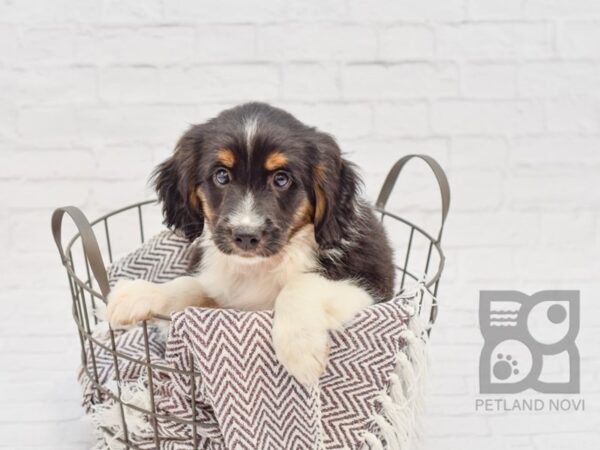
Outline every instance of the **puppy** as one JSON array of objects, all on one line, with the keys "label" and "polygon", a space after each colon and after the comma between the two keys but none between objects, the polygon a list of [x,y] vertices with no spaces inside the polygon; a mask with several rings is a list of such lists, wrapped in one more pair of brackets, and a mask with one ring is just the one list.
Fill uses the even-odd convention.
[{"label": "puppy", "polygon": [[359,180],[352,165],[341,157],[340,149],[332,137],[302,123],[285,111],[262,103],[249,103],[225,111],[205,124],[192,126],[180,139],[173,155],[157,168],[153,177],[167,225],[182,233],[190,240],[200,239],[199,254],[190,275],[162,284],[155,284],[140,280],[119,282],[110,294],[107,315],[111,325],[128,325],[150,318],[152,314],[168,314],[192,306],[203,306],[252,310],[274,309],[273,342],[277,356],[286,369],[302,383],[314,384],[325,369],[328,350],[328,331],[351,319],[361,308],[393,297],[394,271],[391,249],[383,229],[370,207],[358,197]]}]

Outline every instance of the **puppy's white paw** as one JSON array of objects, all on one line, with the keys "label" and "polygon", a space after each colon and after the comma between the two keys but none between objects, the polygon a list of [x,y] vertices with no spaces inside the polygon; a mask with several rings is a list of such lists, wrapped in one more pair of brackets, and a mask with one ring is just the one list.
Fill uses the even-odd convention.
[{"label": "puppy's white paw", "polygon": [[143,280],[120,280],[111,291],[108,297],[108,305],[106,311],[106,317],[112,327],[118,327],[132,325],[143,320],[149,319],[163,298],[163,294],[160,289],[159,285]]},{"label": "puppy's white paw", "polygon": [[327,316],[328,329],[340,329],[348,322],[352,320],[359,312],[373,304],[373,298],[364,290],[353,285],[346,281],[339,281],[337,290],[339,291],[339,295],[333,295],[323,300],[324,309]]},{"label": "puppy's white paw", "polygon": [[275,302],[275,314],[273,328],[273,342],[277,356],[286,369],[303,384],[316,384],[320,376],[325,370],[329,353],[328,330],[340,328],[361,310],[372,304],[373,300],[366,291],[348,281],[337,281],[329,280],[316,273],[305,273],[290,280],[280,293]]},{"label": "puppy's white paw", "polygon": [[278,359],[290,374],[303,384],[308,385],[316,384],[325,370],[329,351],[327,329],[305,328],[275,320],[273,331],[273,342]]}]

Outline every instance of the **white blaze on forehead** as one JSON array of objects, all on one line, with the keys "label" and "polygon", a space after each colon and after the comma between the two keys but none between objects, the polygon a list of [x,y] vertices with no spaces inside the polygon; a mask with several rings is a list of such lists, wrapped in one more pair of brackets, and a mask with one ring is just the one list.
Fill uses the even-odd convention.
[{"label": "white blaze on forehead", "polygon": [[244,123],[244,131],[246,140],[246,144],[248,155],[250,155],[252,148],[252,143],[256,134],[257,129],[258,125],[258,121],[256,116],[245,118]]},{"label": "white blaze on forehead", "polygon": [[240,226],[253,227],[261,227],[264,223],[264,218],[255,212],[256,207],[254,197],[249,191],[244,197],[234,212],[230,215],[230,225],[234,227]]}]

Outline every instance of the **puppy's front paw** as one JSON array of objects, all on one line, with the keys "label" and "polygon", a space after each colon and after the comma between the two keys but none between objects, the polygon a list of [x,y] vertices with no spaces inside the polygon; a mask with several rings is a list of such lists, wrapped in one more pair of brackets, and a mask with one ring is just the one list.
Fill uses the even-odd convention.
[{"label": "puppy's front paw", "polygon": [[108,305],[106,311],[106,315],[107,319],[112,326],[117,327],[132,325],[143,320],[149,319],[152,313],[156,312],[156,306],[159,305],[163,295],[160,290],[159,285],[143,280],[120,280],[111,291],[108,297]]},{"label": "puppy's front paw", "polygon": [[346,281],[340,281],[336,289],[340,292],[337,296],[333,295],[325,300],[323,302],[327,318],[329,329],[341,329],[346,323],[350,321],[362,310],[373,304],[373,298],[365,291],[357,287]]},{"label": "puppy's front paw", "polygon": [[277,357],[290,374],[294,376],[298,381],[306,385],[312,385],[318,383],[319,378],[325,370],[329,351],[327,329],[303,327],[286,322],[275,320],[273,330],[273,342]]}]

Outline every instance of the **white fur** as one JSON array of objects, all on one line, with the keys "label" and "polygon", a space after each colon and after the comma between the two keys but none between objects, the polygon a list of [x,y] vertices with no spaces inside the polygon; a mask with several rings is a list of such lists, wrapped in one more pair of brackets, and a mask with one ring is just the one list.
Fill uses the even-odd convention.
[{"label": "white fur", "polygon": [[192,277],[182,277],[163,284],[155,284],[140,280],[119,282],[110,294],[107,316],[112,325],[118,326],[127,325],[149,318],[151,314],[167,314],[192,306],[210,305],[213,300],[219,307],[252,310],[274,309],[273,343],[278,357],[287,370],[300,381],[307,384],[316,383],[325,369],[328,347],[328,330],[338,328],[353,317],[358,311],[372,303],[372,297],[350,280],[332,281],[316,273],[317,265],[317,246],[312,225],[307,225],[295,234],[287,245],[278,254],[268,258],[246,258],[234,255],[227,255],[219,251],[212,241],[210,231],[206,230],[202,242],[204,253],[198,274]]},{"label": "white fur", "polygon": [[248,191],[244,196],[237,209],[229,216],[229,222],[232,227],[241,227],[258,228],[262,226],[265,222],[264,218],[256,213],[256,209],[254,196]]},{"label": "white fur", "polygon": [[253,116],[245,119],[244,124],[244,131],[246,139],[246,145],[248,156],[250,156],[252,149],[252,144],[258,128],[258,121],[257,117]]},{"label": "white fur", "polygon": [[293,276],[313,269],[317,266],[315,253],[317,245],[314,239],[314,230],[312,226],[306,226],[290,239],[290,241],[282,251],[276,255],[268,258],[258,257],[247,258],[235,255],[227,255],[219,251],[212,241],[209,231],[201,241],[204,251],[197,279],[209,297],[213,298],[218,305],[225,308],[232,308],[246,310],[257,310],[272,309],[278,294]]},{"label": "white fur", "polygon": [[149,319],[154,314],[160,314],[164,315],[184,309],[189,306],[202,306],[209,303],[209,298],[206,297],[202,288],[195,277],[180,277],[166,283],[158,284],[139,279],[135,280],[120,280],[109,293],[106,315],[110,323],[115,327],[121,327],[135,324],[140,321]]},{"label": "white fur", "polygon": [[303,384],[315,384],[324,371],[328,352],[328,331],[340,327],[362,309],[372,304],[372,298],[368,293],[348,280],[338,281],[329,280],[316,273],[303,273],[292,278],[281,291],[275,303],[275,318],[273,328],[273,342],[279,361]]}]

